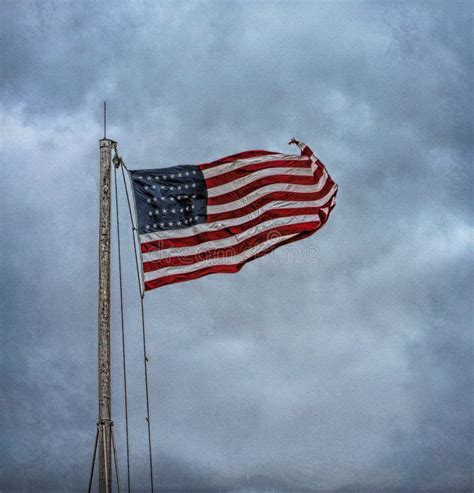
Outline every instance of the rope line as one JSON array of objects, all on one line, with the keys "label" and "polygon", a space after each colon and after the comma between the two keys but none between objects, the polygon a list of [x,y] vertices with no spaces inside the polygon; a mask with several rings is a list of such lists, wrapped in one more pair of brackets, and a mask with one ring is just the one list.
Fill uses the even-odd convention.
[{"label": "rope line", "polygon": [[146,405],[147,413],[146,420],[147,422],[148,434],[149,456],[150,470],[151,492],[153,493],[154,489],[153,482],[153,469],[152,458],[151,435],[151,425],[150,420],[149,401],[148,378],[147,367],[148,363],[148,359],[146,347],[146,334],[145,329],[144,306],[144,299],[141,295],[141,308],[142,330],[143,346],[144,362],[145,384]]},{"label": "rope line", "polygon": [[120,229],[117,184],[117,178],[116,169],[114,165],[113,169],[115,193],[115,203],[117,239],[118,258],[119,276],[120,309],[121,325],[122,347],[123,378],[124,386],[125,423],[126,433],[126,447],[127,469],[127,477],[128,493],[130,493],[130,459],[129,436],[128,405],[127,380],[126,363],[125,333],[124,322],[123,290],[122,277],[121,247]]},{"label": "rope line", "polygon": [[94,448],[93,456],[90,475],[89,480],[88,489],[88,493],[91,493],[92,489],[92,484],[94,473],[96,459],[97,447],[99,435],[99,429],[97,426],[96,432]]},{"label": "rope line", "polygon": [[107,458],[107,437],[105,425],[101,424],[102,437],[103,451],[104,463],[105,483],[106,489],[106,493],[109,493],[109,483],[108,476],[109,470]]},{"label": "rope line", "polygon": [[146,332],[144,312],[144,291],[142,290],[142,286],[140,274],[140,269],[138,261],[138,252],[136,242],[137,228],[135,227],[131,205],[124,169],[124,168],[128,170],[120,157],[119,159],[121,166],[123,180],[132,227],[133,240],[137,277],[139,289],[141,313],[142,333],[143,346],[144,366],[145,388],[146,409],[147,413],[146,417],[148,432],[148,446],[149,458],[150,476],[151,492],[154,493],[153,467],[152,452],[151,429],[149,398],[148,371],[147,372],[148,358],[146,344]]},{"label": "rope line", "polygon": [[141,298],[145,297],[142,287],[141,279],[140,274],[140,269],[138,261],[138,253],[136,243],[136,234],[138,230],[135,226],[133,216],[129,194],[125,176],[124,168],[125,166],[122,160],[120,159],[122,166],[121,170],[122,172],[123,181],[126,194],[127,201],[130,218],[132,226],[132,232],[134,239],[133,243],[135,258],[136,269],[139,286],[139,290]]},{"label": "rope line", "polygon": [[117,493],[121,493],[120,483],[119,478],[118,463],[116,449],[115,439],[115,435],[113,423],[111,423],[111,433],[112,447],[114,458],[115,472],[117,488]]}]

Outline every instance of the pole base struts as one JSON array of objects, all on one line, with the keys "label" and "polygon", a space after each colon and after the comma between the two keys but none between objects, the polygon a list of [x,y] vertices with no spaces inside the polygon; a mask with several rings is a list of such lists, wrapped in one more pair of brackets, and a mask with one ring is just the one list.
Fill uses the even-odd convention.
[{"label": "pole base struts", "polygon": [[92,461],[88,487],[88,493],[92,493],[92,486],[98,447],[103,449],[98,451],[102,456],[104,463],[110,465],[104,469],[105,478],[105,493],[112,493],[112,462],[114,466],[117,490],[120,493],[121,489],[120,484],[116,448],[115,440],[114,423],[110,420],[99,420],[97,423],[97,428],[93,453],[93,457]]}]

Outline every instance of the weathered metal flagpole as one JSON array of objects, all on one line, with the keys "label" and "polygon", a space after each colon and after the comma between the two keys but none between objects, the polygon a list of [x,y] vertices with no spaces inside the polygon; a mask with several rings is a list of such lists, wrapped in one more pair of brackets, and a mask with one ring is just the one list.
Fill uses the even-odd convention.
[{"label": "weathered metal flagpole", "polygon": [[112,141],[106,138],[105,114],[106,108],[104,101],[104,138],[100,140],[100,191],[99,244],[99,286],[98,293],[99,297],[98,314],[98,376],[99,418],[98,424],[99,438],[98,450],[99,458],[99,493],[111,493],[112,468],[111,431],[112,422],[111,417],[111,385],[110,362],[110,275],[111,227],[111,159]]}]

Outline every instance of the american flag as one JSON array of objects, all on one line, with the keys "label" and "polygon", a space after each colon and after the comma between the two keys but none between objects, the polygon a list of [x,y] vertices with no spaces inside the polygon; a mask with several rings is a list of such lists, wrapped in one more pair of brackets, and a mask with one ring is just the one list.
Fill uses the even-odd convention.
[{"label": "american flag", "polygon": [[299,146],[302,155],[290,155],[262,150],[247,151],[204,164],[196,165],[181,165],[167,168],[130,171],[134,194],[145,291],[170,284],[198,278],[213,273],[233,273],[239,271],[246,262],[263,255],[282,245],[310,236],[325,224],[335,204],[337,186],[328,174],[324,166],[307,145],[294,139],[290,142]]}]

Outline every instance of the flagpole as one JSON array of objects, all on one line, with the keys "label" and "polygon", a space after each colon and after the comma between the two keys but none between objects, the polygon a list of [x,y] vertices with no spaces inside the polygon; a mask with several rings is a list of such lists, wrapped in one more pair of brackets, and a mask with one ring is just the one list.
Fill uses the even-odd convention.
[{"label": "flagpole", "polygon": [[100,210],[99,225],[99,277],[98,296],[99,300],[98,307],[98,394],[99,416],[98,424],[99,434],[99,493],[111,493],[112,466],[111,433],[111,385],[110,362],[110,286],[111,214],[111,159],[112,141],[106,138],[105,131],[105,102],[104,104],[104,138],[99,141],[100,149],[100,201],[99,206]]}]

